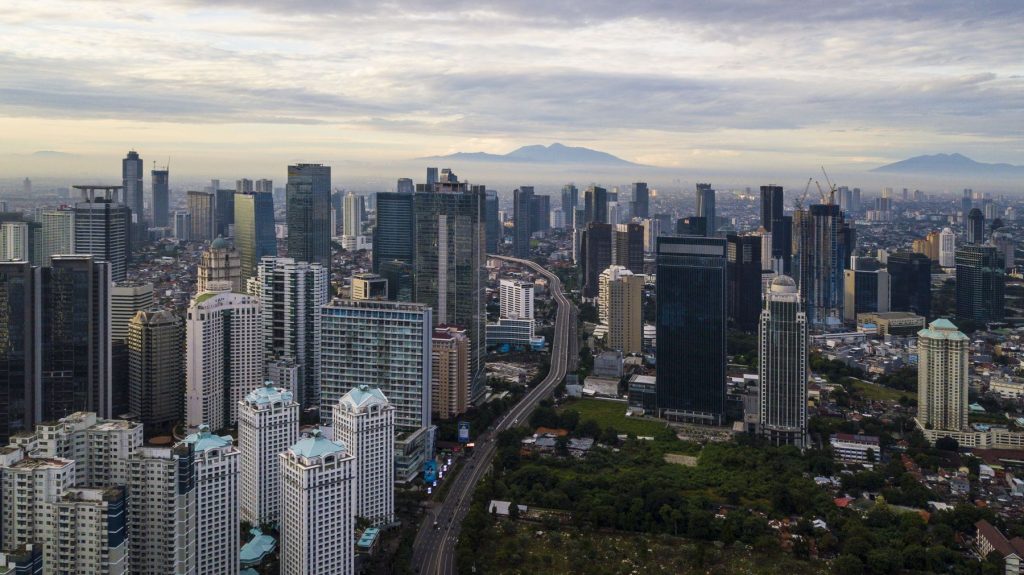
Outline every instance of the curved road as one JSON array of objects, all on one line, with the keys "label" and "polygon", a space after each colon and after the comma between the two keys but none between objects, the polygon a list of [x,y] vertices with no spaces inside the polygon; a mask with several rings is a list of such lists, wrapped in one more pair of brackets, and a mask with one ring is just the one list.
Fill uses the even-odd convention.
[{"label": "curved road", "polygon": [[[463,468],[450,486],[444,501],[429,512],[418,533],[413,548],[413,568],[418,574],[449,575],[456,573],[455,549],[462,521],[468,511],[476,485],[490,469],[490,462],[496,451],[495,437],[500,432],[525,422],[540,401],[550,396],[569,369],[575,367],[577,340],[575,333],[577,310],[563,293],[560,280],[556,275],[534,262],[505,256],[489,255],[491,257],[528,267],[548,279],[550,291],[557,304],[557,309],[549,372],[546,378],[524,396],[522,400],[494,425],[477,438],[474,454],[463,462]],[[434,520],[439,524],[437,530],[433,526]]]}]

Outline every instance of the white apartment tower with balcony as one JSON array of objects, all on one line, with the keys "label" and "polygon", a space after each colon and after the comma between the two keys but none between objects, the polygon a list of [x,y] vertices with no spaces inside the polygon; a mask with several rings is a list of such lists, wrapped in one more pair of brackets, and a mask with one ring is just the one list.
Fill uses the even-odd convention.
[{"label": "white apartment tower with balcony", "polygon": [[231,436],[215,436],[207,425],[200,425],[196,433],[188,435],[183,442],[192,448],[193,455],[196,507],[196,575],[238,575],[240,570],[239,513],[239,451],[233,444]]},{"label": "white apartment tower with balcony", "polygon": [[534,319],[534,284],[518,280],[502,279],[499,286],[499,294],[500,316],[504,318],[517,319]]},{"label": "white apartment tower with balcony", "polygon": [[238,447],[241,454],[241,519],[255,525],[278,522],[280,507],[280,462],[278,456],[298,441],[300,413],[299,404],[294,400],[292,392],[276,386],[268,380],[264,385],[248,393],[239,406],[238,437]]},{"label": "white apartment tower with balcony", "polygon": [[394,481],[395,477],[394,456],[394,422],[395,410],[380,389],[363,385],[352,389],[334,406],[333,421],[335,438],[347,447],[350,453],[355,456],[355,514],[368,520],[375,525],[389,524],[394,518]]},{"label": "white apartment tower with balcony", "polygon": [[968,430],[969,338],[947,319],[936,319],[925,329],[918,332],[918,423],[927,429],[950,431],[963,431]]}]

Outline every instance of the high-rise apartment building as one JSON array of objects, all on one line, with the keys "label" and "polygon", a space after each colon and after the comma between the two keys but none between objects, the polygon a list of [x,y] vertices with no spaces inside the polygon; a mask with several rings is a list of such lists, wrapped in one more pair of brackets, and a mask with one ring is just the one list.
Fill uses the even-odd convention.
[{"label": "high-rise apartment building", "polygon": [[639,218],[649,218],[649,194],[647,182],[636,182],[631,184],[632,196],[631,211],[632,217]]},{"label": "high-rise apartment building", "polygon": [[217,237],[216,207],[217,207],[215,195],[211,193],[195,191],[189,191],[187,195],[188,209],[191,219],[191,230],[190,239],[197,242],[210,241]]},{"label": "high-rise apartment building", "polygon": [[599,278],[599,286],[598,307],[601,320],[607,327],[607,337],[606,344],[609,349],[621,351],[625,354],[641,353],[642,349],[643,333],[643,293],[644,278],[621,266],[611,266],[602,272]]},{"label": "high-rise apartment building", "polygon": [[535,215],[533,207],[534,188],[530,186],[522,186],[515,189],[513,193],[514,214],[513,255],[518,258],[529,258],[530,252],[530,239],[535,227],[534,222]]},{"label": "high-rise apartment building", "polygon": [[374,525],[388,524],[394,520],[394,438],[395,434],[394,409],[380,389],[363,385],[352,389],[341,398],[333,409],[333,423],[335,437],[354,458],[354,514],[367,520]]},{"label": "high-rise apartment building", "polygon": [[36,384],[40,376],[37,352],[40,350],[42,333],[39,327],[40,318],[36,312],[41,308],[37,299],[37,287],[40,281],[39,270],[26,261],[13,262],[0,262],[0,340],[7,343],[0,347],[0,423],[0,445],[5,445],[12,435],[30,431],[36,421],[35,412],[38,407],[36,392]]},{"label": "high-rise apartment building", "polygon": [[376,223],[373,233],[373,248],[372,252],[374,272],[381,273],[380,268],[381,262],[398,260],[402,262],[411,263],[413,259],[413,243],[414,231],[413,202],[414,198],[413,194],[395,193],[377,193],[376,198]]},{"label": "high-rise apartment building", "polygon": [[76,253],[74,241],[75,236],[74,219],[74,210],[61,208],[54,210],[42,210],[39,215],[39,221],[41,225],[40,258],[40,265],[49,265],[53,255],[68,254]]},{"label": "high-rise apartment building", "polygon": [[200,263],[197,267],[197,288],[196,293],[226,289],[236,293],[244,292],[245,285],[242,279],[242,270],[240,253],[224,237],[217,237],[202,254]]},{"label": "high-rise apartment building", "polygon": [[267,257],[260,262],[256,279],[252,283],[252,295],[258,298],[262,306],[265,356],[270,360],[286,359],[294,362],[299,367],[300,385],[295,391],[296,401],[304,408],[317,406],[320,389],[320,307],[329,302],[329,278],[327,269],[317,263],[302,262],[289,258],[273,258]]},{"label": "high-rise apartment building", "polygon": [[244,192],[235,194],[234,203],[234,238],[241,268],[240,272],[242,284],[256,275],[259,263],[264,257],[277,255],[277,243],[275,233],[275,228],[273,194],[266,192]]},{"label": "high-rise apartment building", "polygon": [[365,217],[365,201],[364,196],[358,195],[350,190],[344,199],[344,216],[343,235],[353,237],[362,235],[362,228]]},{"label": "high-rise apartment building", "polygon": [[727,247],[724,239],[689,237],[662,237],[658,239],[656,283],[657,300],[656,325],[658,371],[656,385],[657,409],[663,417],[720,424],[724,421],[727,317],[727,296],[726,289]]},{"label": "high-rise apartment building", "polygon": [[[122,281],[126,279],[128,258],[130,253],[132,212],[127,206],[117,203],[113,193],[117,188],[86,186],[74,186],[83,191],[83,198],[74,206],[74,246],[76,254],[85,254],[93,256],[96,260],[110,262],[112,281]],[[97,195],[97,191],[106,191],[101,195]]]},{"label": "high-rise apartment building", "polygon": [[196,575],[238,575],[240,570],[239,513],[239,490],[240,454],[231,437],[213,435],[208,425],[200,425],[195,433],[188,435],[183,442],[191,447],[193,456],[196,509]]},{"label": "high-rise apartment building", "polygon": [[433,330],[432,345],[431,394],[432,411],[442,420],[450,419],[466,412],[468,405],[468,392],[470,385],[470,343],[464,329],[458,326],[440,325]]},{"label": "high-rise apartment building", "polygon": [[331,263],[330,197],[331,185],[331,167],[319,164],[289,165],[286,192],[287,223],[288,231],[288,256],[296,260],[319,264],[329,271]]},{"label": "high-rise apartment building", "polygon": [[936,319],[925,329],[918,332],[918,422],[926,428],[950,431],[962,431],[968,429],[969,338],[947,319]]},{"label": "high-rise apartment building", "polygon": [[154,169],[151,171],[152,201],[152,223],[153,227],[162,228],[168,227],[169,223],[169,199],[170,195],[169,186],[169,166],[161,170]]},{"label": "high-rise apartment building", "polygon": [[192,219],[190,211],[175,211],[173,214],[173,238],[183,241],[191,241],[192,237]]},{"label": "high-rise apartment building", "polygon": [[111,338],[115,343],[124,342],[128,336],[130,322],[139,311],[152,309],[154,304],[153,284],[148,282],[126,282],[114,283],[110,288],[110,332]]},{"label": "high-rise apartment building", "polygon": [[32,261],[32,246],[29,222],[15,221],[0,222],[0,261]]},{"label": "high-rise apartment building", "polygon": [[727,275],[728,317],[736,328],[750,332],[756,329],[760,312],[762,265],[761,236],[728,234],[726,238],[727,246]]},{"label": "high-rise apartment building", "polygon": [[241,459],[240,512],[241,520],[256,525],[279,522],[280,518],[281,476],[279,455],[295,444],[299,437],[300,408],[289,389],[274,386],[273,382],[267,381],[264,385],[249,392],[239,406],[238,435],[238,448]]},{"label": "high-rise apartment building", "polygon": [[250,193],[253,191],[253,182],[251,179],[244,178],[236,180],[235,194],[239,194]]},{"label": "high-rise apartment building", "polygon": [[186,422],[189,429],[205,424],[214,429],[221,429],[236,422],[239,403],[249,391],[258,387],[263,382],[264,360],[264,343],[262,307],[259,300],[250,295],[226,292],[202,292],[193,298],[187,311],[186,328]]},{"label": "high-rise apartment building", "polygon": [[799,291],[805,302],[808,319],[812,325],[838,324],[842,321],[843,303],[843,271],[849,254],[844,237],[844,219],[838,205],[815,204],[804,210],[797,210],[793,220],[793,244],[795,248],[793,268]]},{"label": "high-rise apartment building", "polygon": [[772,445],[793,445],[803,448],[807,440],[808,324],[795,283],[789,276],[780,275],[773,280],[765,297],[760,319],[759,342],[759,431]]},{"label": "high-rise apartment building", "polygon": [[138,311],[129,324],[127,336],[129,385],[129,413],[144,425],[147,434],[170,433],[177,422],[182,421],[184,390],[184,342],[181,322],[172,312],[164,310]]},{"label": "high-rise apartment building", "polygon": [[354,557],[353,532],[355,525],[355,490],[356,468],[355,458],[343,444],[328,440],[317,428],[310,436],[300,440],[279,456],[282,479],[280,561],[282,572],[309,575],[351,575],[354,571]]},{"label": "high-rise apartment building", "polygon": [[714,236],[718,229],[718,223],[716,213],[716,191],[712,188],[710,183],[698,183],[696,186],[696,212],[698,217],[703,217],[707,223],[707,236]]},{"label": "high-rise apartment building", "polygon": [[499,283],[499,308],[501,317],[521,319],[534,319],[534,283],[510,279],[502,279]]},{"label": "high-rise apartment building", "polygon": [[189,444],[181,443],[172,447],[137,447],[127,460],[127,483],[130,495],[128,507],[129,541],[131,573],[141,575],[191,575],[196,573],[196,523],[209,519],[196,517],[197,507],[194,470],[194,452]]},{"label": "high-rise apartment building", "polygon": [[932,261],[928,257],[921,254],[906,252],[897,252],[887,256],[887,267],[890,283],[890,310],[911,312],[926,318],[930,316],[931,308],[931,271]]},{"label": "high-rise apartment building", "polygon": [[848,323],[855,323],[858,314],[874,312],[890,312],[890,303],[891,279],[887,270],[881,268],[877,259],[868,257],[853,257],[853,268],[844,270],[844,277],[843,320]]},{"label": "high-rise apartment building", "polygon": [[967,244],[958,249],[955,256],[956,280],[956,318],[980,322],[1001,321],[1005,314],[1005,271],[1003,267],[1003,259],[995,246],[989,245]]},{"label": "high-rise apartment building", "polygon": [[584,194],[584,223],[578,227],[584,227],[588,224],[593,223],[610,223],[608,219],[608,193],[605,188],[598,186],[589,186]]}]

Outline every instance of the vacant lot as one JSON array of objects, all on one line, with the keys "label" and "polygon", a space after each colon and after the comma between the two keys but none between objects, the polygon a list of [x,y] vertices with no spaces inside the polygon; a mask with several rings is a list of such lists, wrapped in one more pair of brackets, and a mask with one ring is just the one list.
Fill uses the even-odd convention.
[{"label": "vacant lot", "polygon": [[907,396],[909,399],[914,397],[911,393],[886,387],[873,383],[860,380],[853,380],[852,386],[857,393],[871,400],[890,401],[899,401],[901,396]]},{"label": "vacant lot", "polygon": [[580,413],[580,422],[590,419],[596,420],[602,428],[613,427],[620,433],[631,434],[638,436],[654,436],[666,427],[665,422],[634,417],[625,416],[627,406],[626,402],[586,398],[571,401],[564,404],[559,410],[574,410]]}]

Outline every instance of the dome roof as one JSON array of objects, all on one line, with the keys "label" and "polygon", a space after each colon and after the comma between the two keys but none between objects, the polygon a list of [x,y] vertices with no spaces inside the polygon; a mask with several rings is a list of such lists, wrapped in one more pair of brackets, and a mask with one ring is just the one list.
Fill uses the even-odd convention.
[{"label": "dome roof", "polygon": [[791,277],[784,275],[780,275],[772,280],[770,287],[771,293],[797,293],[797,288],[795,282]]},{"label": "dome roof", "polygon": [[211,244],[211,249],[230,249],[230,243],[226,239],[219,235]]}]

